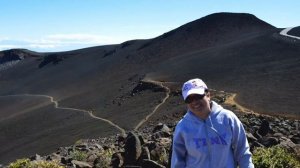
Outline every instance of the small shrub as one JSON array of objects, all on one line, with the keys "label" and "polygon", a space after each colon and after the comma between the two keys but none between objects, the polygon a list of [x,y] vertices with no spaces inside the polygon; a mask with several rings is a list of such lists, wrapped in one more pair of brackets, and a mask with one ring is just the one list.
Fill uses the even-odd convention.
[{"label": "small shrub", "polygon": [[60,166],[58,162],[52,161],[33,161],[35,162],[31,162],[30,168],[65,168],[62,166]]},{"label": "small shrub", "polygon": [[26,158],[22,159],[19,159],[14,162],[9,164],[8,168],[23,168],[24,166],[24,168],[29,166],[30,162],[30,160]]},{"label": "small shrub", "polygon": [[105,167],[110,167],[111,161],[111,160],[113,153],[112,149],[108,148],[110,149],[105,150],[102,152],[97,153],[98,158],[99,162],[94,166],[98,168],[102,167],[100,168]]},{"label": "small shrub", "polygon": [[274,146],[270,148],[256,148],[253,153],[253,161],[256,168],[294,168],[298,167],[300,168],[300,163],[296,158],[296,157],[283,148],[278,146]]},{"label": "small shrub", "polygon": [[75,151],[71,152],[70,157],[71,155],[71,158],[75,160],[82,161],[86,160],[87,156],[87,154],[85,152],[77,150],[73,150]]},{"label": "small shrub", "polygon": [[32,161],[32,162],[28,159],[18,159],[18,160],[14,162],[9,164],[8,168],[65,168],[62,166],[60,166],[58,162],[52,161]]}]

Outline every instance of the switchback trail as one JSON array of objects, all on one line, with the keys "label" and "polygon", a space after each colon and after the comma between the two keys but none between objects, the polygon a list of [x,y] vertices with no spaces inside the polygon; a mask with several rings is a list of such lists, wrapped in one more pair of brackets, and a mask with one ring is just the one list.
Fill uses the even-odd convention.
[{"label": "switchback trail", "polygon": [[[54,103],[54,108],[59,109],[65,110],[69,110],[83,112],[88,113],[91,118],[92,116],[92,118],[106,122],[112,126],[116,128],[120,131],[121,131],[124,136],[126,133],[126,131],[122,128],[116,124],[111,121],[104,118],[98,117],[93,114],[92,111],[81,109],[66,107],[60,107],[58,102],[54,100],[54,98],[53,97],[48,95],[32,94],[17,94],[15,95],[8,95],[0,96],[1,97],[23,96],[30,97],[44,97],[50,99],[50,103]],[[163,83],[174,83],[172,82],[163,82],[151,80],[146,80],[143,82],[154,83],[152,84],[158,85],[166,90],[166,95],[162,101],[161,103],[156,106],[155,107],[153,111],[137,124],[137,125],[134,129],[134,130],[138,130],[144,123],[148,121],[151,116],[155,114],[155,113],[159,108],[160,106],[164,104],[169,97],[171,92],[169,88],[163,85]]]},{"label": "switchback trail", "polygon": [[150,117],[154,114],[155,114],[155,113],[161,105],[163,105],[168,98],[169,98],[170,94],[170,92],[171,92],[169,88],[163,85],[163,83],[167,83],[165,82],[156,81],[150,80],[145,80],[144,82],[152,83],[156,85],[158,85],[165,89],[166,89],[167,93],[166,91],[166,95],[165,97],[162,101],[161,103],[156,106],[155,106],[154,110],[141,121],[138,124],[134,129],[135,131],[139,129],[141,125],[142,125],[149,120]]},{"label": "switchback trail", "polygon": [[33,94],[18,94],[16,95],[10,95],[0,96],[1,97],[10,97],[17,96],[15,97],[19,96],[34,97],[45,97],[50,99],[51,103],[54,103],[54,108],[59,109],[65,110],[69,110],[83,112],[88,113],[92,118],[106,122],[112,126],[116,128],[120,131],[121,131],[124,136],[125,134],[125,130],[119,126],[109,120],[106,120],[108,119],[98,117],[93,114],[92,111],[90,111],[82,109],[73,108],[65,107],[59,107],[59,105],[57,101],[56,102],[52,96],[45,95]]}]

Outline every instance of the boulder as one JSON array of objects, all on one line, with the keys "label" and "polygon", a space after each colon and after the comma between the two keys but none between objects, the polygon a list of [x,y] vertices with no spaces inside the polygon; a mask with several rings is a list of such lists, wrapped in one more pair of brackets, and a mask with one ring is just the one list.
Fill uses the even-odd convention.
[{"label": "boulder", "polygon": [[172,132],[171,131],[171,129],[165,124],[160,123],[153,129],[153,133],[160,131],[168,133]]},{"label": "boulder", "polygon": [[259,134],[258,130],[256,131],[255,132],[253,135],[255,138],[260,139],[262,138],[262,135]]},{"label": "boulder", "polygon": [[38,161],[42,159],[40,155],[36,154],[32,156],[29,158],[31,161]]},{"label": "boulder", "polygon": [[72,162],[75,166],[76,164],[76,168],[92,168],[92,166],[86,162],[74,160]]},{"label": "boulder", "polygon": [[269,120],[264,119],[263,120],[259,129],[258,130],[258,134],[262,136],[266,136],[270,131],[271,130],[270,125],[268,121]]},{"label": "boulder", "polygon": [[295,153],[298,158],[300,158],[300,145],[298,144],[293,143],[291,140],[285,137],[281,137],[280,139],[280,143],[279,145],[284,148],[285,148],[294,153]]},{"label": "boulder", "polygon": [[292,142],[294,142],[296,144],[300,144],[300,135],[295,135],[290,138]]},{"label": "boulder", "polygon": [[150,159],[150,152],[147,146],[143,146],[142,148],[142,152],[140,157],[139,160]]},{"label": "boulder", "polygon": [[152,138],[153,140],[166,137],[171,137],[171,133],[163,131],[157,131],[159,132],[155,132],[152,136]]},{"label": "boulder", "polygon": [[122,153],[114,153],[112,156],[111,160],[111,164],[113,168],[119,168],[123,166],[124,162],[124,160],[121,154]]},{"label": "boulder", "polygon": [[66,157],[62,157],[61,159],[61,163],[65,165],[69,165],[73,159],[71,158]]},{"label": "boulder", "polygon": [[135,165],[140,156],[142,152],[141,142],[140,142],[139,138],[135,133],[131,132],[129,132],[127,138],[126,136],[125,147],[124,145],[125,151],[125,157],[124,155],[125,160],[124,161],[125,165]]},{"label": "boulder", "polygon": [[264,137],[258,140],[258,142],[264,146],[267,147],[275,146],[276,145],[280,143],[278,142],[280,142],[278,138],[274,137]]},{"label": "boulder", "polygon": [[55,153],[53,153],[45,158],[47,159],[45,160],[51,160],[49,161],[56,160],[61,161],[61,156]]}]

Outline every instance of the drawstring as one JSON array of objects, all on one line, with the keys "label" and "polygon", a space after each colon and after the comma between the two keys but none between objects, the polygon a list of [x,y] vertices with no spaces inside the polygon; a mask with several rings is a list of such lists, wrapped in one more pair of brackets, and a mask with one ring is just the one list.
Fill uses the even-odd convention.
[{"label": "drawstring", "polygon": [[212,126],[208,126],[206,123],[205,125],[215,132],[217,136],[221,139],[222,142],[226,142],[222,135],[219,134],[219,133],[214,127],[211,120],[211,117],[210,116],[208,117],[210,121],[210,125]]}]

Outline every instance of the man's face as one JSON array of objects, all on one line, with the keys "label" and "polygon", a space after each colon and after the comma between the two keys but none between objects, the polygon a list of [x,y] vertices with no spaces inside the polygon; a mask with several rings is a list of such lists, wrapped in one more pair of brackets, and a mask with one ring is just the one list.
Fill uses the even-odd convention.
[{"label": "man's face", "polygon": [[207,93],[203,95],[196,94],[192,94],[187,97],[186,101],[187,105],[190,110],[191,111],[196,115],[203,119],[205,119],[209,114],[211,110],[210,107],[210,95],[211,94]]}]

